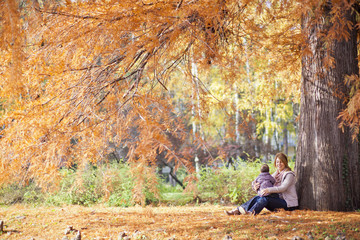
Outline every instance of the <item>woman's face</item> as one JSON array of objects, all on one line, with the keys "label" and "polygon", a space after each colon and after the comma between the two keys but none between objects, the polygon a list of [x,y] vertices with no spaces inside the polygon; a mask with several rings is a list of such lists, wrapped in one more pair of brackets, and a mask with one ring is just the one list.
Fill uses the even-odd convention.
[{"label": "woman's face", "polygon": [[285,165],[278,157],[276,160],[276,168],[280,171],[284,170],[285,169]]}]

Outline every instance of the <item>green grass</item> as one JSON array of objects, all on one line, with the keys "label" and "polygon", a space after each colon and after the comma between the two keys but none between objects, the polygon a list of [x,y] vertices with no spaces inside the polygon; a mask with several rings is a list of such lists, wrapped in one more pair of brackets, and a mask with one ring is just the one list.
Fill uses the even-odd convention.
[{"label": "green grass", "polygon": [[[101,203],[110,206],[130,207],[135,204],[133,199],[134,189],[134,180],[131,174],[129,165],[125,163],[114,163],[98,167],[90,166],[85,170],[79,171],[72,169],[60,169],[63,178],[57,190],[50,193],[45,193],[32,182],[25,186],[15,184],[4,186],[0,189],[0,205],[10,205],[16,203],[24,203],[34,205],[55,205],[57,206],[74,204],[88,206]],[[224,166],[215,168],[205,167],[197,174],[198,181],[184,182],[187,187],[185,192],[180,185],[172,186],[166,182],[159,176],[157,176],[158,185],[156,187],[158,192],[154,193],[145,187],[142,191],[145,195],[146,200],[146,204],[155,204],[183,205],[200,201],[204,202],[219,203],[224,202],[236,204],[240,204],[246,201],[255,194],[251,187],[251,182],[257,177],[260,172],[260,167],[263,163],[258,160],[250,162],[244,162],[239,160],[235,162],[236,168],[232,167],[228,168]],[[180,169],[177,173],[178,178],[182,181],[188,176],[184,169]],[[269,163],[271,173],[275,170],[273,163]],[[293,162],[289,164],[293,168]]]}]

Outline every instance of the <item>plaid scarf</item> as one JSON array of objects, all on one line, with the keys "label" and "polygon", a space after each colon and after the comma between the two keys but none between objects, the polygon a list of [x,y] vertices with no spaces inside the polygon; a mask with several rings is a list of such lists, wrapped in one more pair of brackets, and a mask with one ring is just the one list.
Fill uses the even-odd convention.
[{"label": "plaid scarf", "polygon": [[281,172],[277,169],[274,175],[274,177],[276,181],[274,185],[275,186],[280,186],[282,181],[283,175],[284,177],[285,172],[290,171],[291,171],[291,169],[285,168],[285,169],[281,171]]}]

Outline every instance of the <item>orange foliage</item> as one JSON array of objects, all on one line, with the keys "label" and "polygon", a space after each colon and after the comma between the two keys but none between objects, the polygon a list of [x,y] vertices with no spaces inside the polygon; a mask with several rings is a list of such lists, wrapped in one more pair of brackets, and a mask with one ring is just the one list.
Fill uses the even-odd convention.
[{"label": "orange foliage", "polygon": [[[170,135],[180,139],[186,138],[184,122],[177,117],[168,97],[163,97],[162,92],[167,90],[167,83],[173,70],[181,63],[190,68],[190,61],[194,61],[202,68],[207,68],[209,64],[217,65],[223,69],[228,83],[247,81],[238,79],[245,72],[239,67],[246,64],[244,38],[249,41],[247,46],[248,56],[263,60],[258,63],[259,69],[269,69],[260,76],[270,80],[275,75],[284,76],[283,83],[289,97],[299,91],[299,74],[288,75],[283,72],[299,72],[301,56],[313,51],[305,47],[300,29],[301,15],[311,10],[320,17],[318,1],[252,1],[218,0],[200,1],[180,0],[144,1],[122,0],[70,1],[25,1],[21,9],[15,9],[17,1],[0,1],[2,14],[0,50],[2,54],[0,72],[2,81],[0,90],[3,113],[0,120],[3,127],[0,151],[0,183],[15,181],[23,183],[33,178],[44,187],[60,177],[57,171],[58,167],[76,164],[81,168],[90,163],[98,163],[108,154],[107,143],[129,146],[128,160],[143,172],[145,166],[154,166],[158,154],[164,152],[167,159],[192,171],[193,167],[191,159],[182,153],[170,140]],[[343,8],[351,7],[352,1],[333,1],[338,5],[331,20],[335,23],[328,33],[327,38],[348,37],[344,29],[350,27],[340,14]],[[275,95],[275,89],[269,88],[268,96]],[[193,81],[193,77],[184,77],[183,81]],[[205,87],[200,86],[202,94],[208,92]],[[135,192],[140,200],[142,192]],[[205,109],[206,99],[200,105]]]},{"label": "orange foliage", "polygon": [[347,104],[347,108],[343,111],[340,114],[338,118],[342,120],[339,125],[342,129],[343,130],[347,125],[351,128],[352,132],[353,140],[359,140],[357,137],[359,136],[360,114],[360,80],[359,76],[354,75],[352,76],[347,76],[346,81],[348,85],[352,86],[351,89],[349,99]]}]

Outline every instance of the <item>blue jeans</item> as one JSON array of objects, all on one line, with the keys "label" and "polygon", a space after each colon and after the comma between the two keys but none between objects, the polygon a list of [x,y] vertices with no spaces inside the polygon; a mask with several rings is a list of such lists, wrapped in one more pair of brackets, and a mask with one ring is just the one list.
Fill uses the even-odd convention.
[{"label": "blue jeans", "polygon": [[247,212],[254,213],[255,215],[259,214],[262,210],[264,208],[269,209],[267,210],[273,211],[276,209],[283,209],[288,210],[286,201],[278,197],[269,196],[259,197],[261,196],[256,196],[251,199],[245,203],[241,205]]}]

